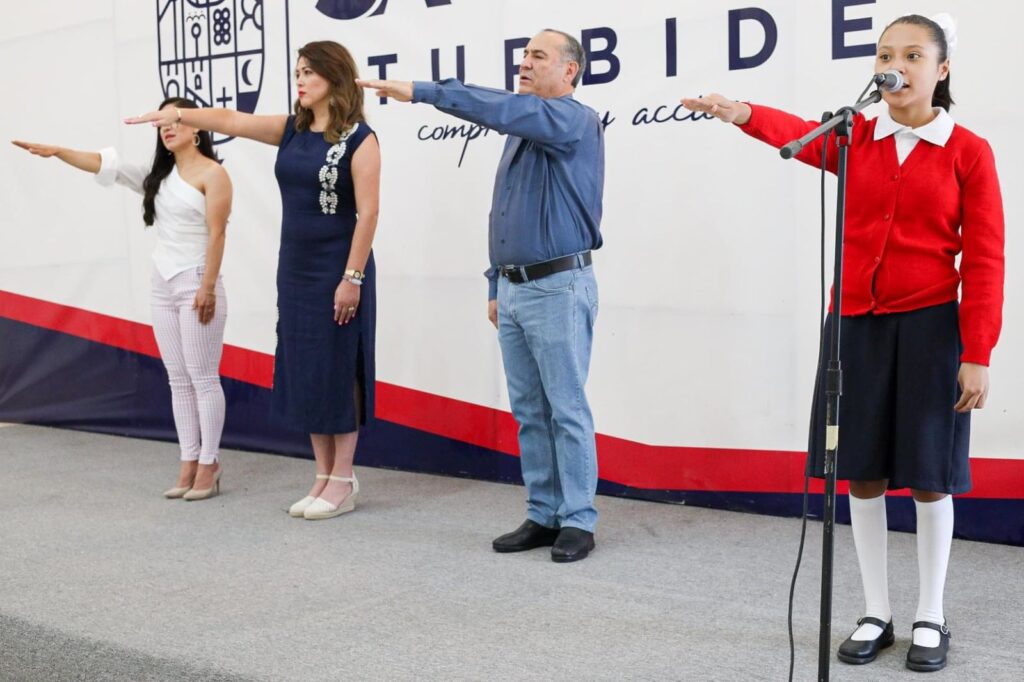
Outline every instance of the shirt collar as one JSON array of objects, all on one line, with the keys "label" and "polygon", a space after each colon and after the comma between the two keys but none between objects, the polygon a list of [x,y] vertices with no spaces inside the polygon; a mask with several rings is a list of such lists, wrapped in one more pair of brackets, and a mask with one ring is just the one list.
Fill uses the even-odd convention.
[{"label": "shirt collar", "polygon": [[893,120],[890,115],[888,109],[883,110],[877,118],[873,136],[876,141],[902,131],[906,131],[926,141],[938,146],[945,146],[952,134],[955,123],[950,114],[944,109],[938,107],[934,109],[937,114],[933,120],[927,124],[913,129],[903,125]]}]

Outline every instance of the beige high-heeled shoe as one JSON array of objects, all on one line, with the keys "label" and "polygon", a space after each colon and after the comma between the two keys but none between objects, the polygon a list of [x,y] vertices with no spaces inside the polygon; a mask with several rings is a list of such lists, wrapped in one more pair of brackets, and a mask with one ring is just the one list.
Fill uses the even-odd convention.
[{"label": "beige high-heeled shoe", "polygon": [[337,507],[319,496],[304,510],[304,518],[308,520],[314,520],[329,519],[354,510],[356,498],[359,491],[359,483],[354,474],[351,478],[334,476],[329,476],[329,480],[347,482],[352,483],[352,491]]},{"label": "beige high-heeled shoe", "polygon": [[[305,509],[316,499],[314,496],[308,495],[291,505],[288,510],[289,515],[296,518],[303,518]],[[318,480],[326,480],[330,478],[327,474],[316,474],[315,479]]]},{"label": "beige high-heeled shoe", "polygon": [[191,486],[186,486],[184,487],[173,487],[163,492],[164,498],[173,499],[181,498],[191,490]]},{"label": "beige high-heeled shoe", "polygon": [[182,499],[189,501],[197,501],[211,498],[219,494],[219,486],[222,470],[219,468],[215,474],[213,484],[210,488],[203,490],[192,489],[183,495]]},{"label": "beige high-heeled shoe", "polygon": [[[168,489],[163,492],[163,497],[170,499],[177,499],[181,498],[191,490],[192,484],[184,486],[176,486]],[[185,462],[183,460],[182,464],[184,468]],[[195,473],[193,469],[193,482]]]}]

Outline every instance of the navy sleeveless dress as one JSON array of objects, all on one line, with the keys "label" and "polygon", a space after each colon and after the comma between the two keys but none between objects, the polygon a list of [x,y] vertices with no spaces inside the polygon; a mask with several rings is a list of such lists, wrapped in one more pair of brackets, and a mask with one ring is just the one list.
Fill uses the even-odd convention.
[{"label": "navy sleeveless dress", "polygon": [[[359,307],[353,321],[346,325],[336,324],[333,309],[334,293],[344,275],[357,217],[350,162],[357,148],[373,132],[365,122],[358,123],[336,145],[326,142],[321,132],[297,131],[290,115],[279,148],[274,171],[281,191],[283,215],[277,276],[278,306],[277,340],[272,399],[272,408],[292,425],[308,433],[335,434],[352,432],[374,414],[375,269],[372,251],[366,266]],[[356,404],[354,389],[361,388],[361,406]]]}]

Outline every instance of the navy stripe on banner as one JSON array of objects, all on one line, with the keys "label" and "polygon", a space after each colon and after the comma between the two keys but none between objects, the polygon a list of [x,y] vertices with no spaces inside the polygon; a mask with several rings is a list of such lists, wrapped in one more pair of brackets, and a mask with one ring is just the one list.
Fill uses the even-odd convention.
[{"label": "navy stripe on banner", "polygon": [[[176,441],[166,373],[159,359],[0,317],[0,338],[4,339],[0,360],[0,421],[56,426],[101,433],[168,441]],[[357,459],[358,465],[522,484],[518,457],[381,420],[373,420],[360,434]],[[307,435],[289,428],[270,412],[270,390],[233,379],[222,379],[227,402],[223,447],[312,458]],[[782,516],[799,516],[801,505],[800,494],[636,489],[602,480],[598,483],[601,494],[653,501]],[[1012,499],[957,498],[955,534],[960,538],[1024,546],[1024,500]],[[888,516],[891,529],[911,532],[915,526],[914,502],[908,497],[889,497]],[[849,523],[849,507],[844,495],[837,500],[837,522]],[[821,519],[822,495],[811,495],[811,517]]]}]

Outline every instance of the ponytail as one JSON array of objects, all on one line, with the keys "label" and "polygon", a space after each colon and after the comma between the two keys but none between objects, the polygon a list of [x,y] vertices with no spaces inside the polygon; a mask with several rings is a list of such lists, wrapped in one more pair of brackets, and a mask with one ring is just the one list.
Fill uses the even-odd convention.
[{"label": "ponytail", "polygon": [[932,107],[940,107],[944,109],[948,112],[951,105],[955,103],[952,97],[950,87],[950,75],[947,71],[947,75],[944,80],[940,80],[936,85],[932,98]]}]

